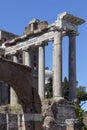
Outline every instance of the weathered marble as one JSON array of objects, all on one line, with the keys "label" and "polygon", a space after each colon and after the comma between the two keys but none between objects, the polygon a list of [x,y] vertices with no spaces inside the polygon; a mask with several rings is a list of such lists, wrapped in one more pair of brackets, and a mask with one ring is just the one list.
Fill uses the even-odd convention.
[{"label": "weathered marble", "polygon": [[[12,87],[10,89],[10,103],[11,105],[15,105],[18,104],[18,98],[16,93]],[[14,54],[13,57],[13,62],[18,63],[18,58],[17,54]]]},{"label": "weathered marble", "polygon": [[59,31],[55,31],[54,43],[53,50],[53,56],[54,54],[53,59],[53,96],[56,97],[62,97],[62,32],[61,31],[57,32]]},{"label": "weathered marble", "polygon": [[39,62],[38,66],[39,64],[38,69],[38,76],[39,74],[38,81],[38,92],[40,96],[41,99],[44,99],[45,93],[45,50],[44,46],[40,46],[39,49],[39,58],[38,56],[39,60]]},{"label": "weathered marble", "polygon": [[76,92],[76,34],[72,33],[70,34],[69,35],[69,97],[71,101],[77,100],[76,99],[76,95],[77,97]]}]

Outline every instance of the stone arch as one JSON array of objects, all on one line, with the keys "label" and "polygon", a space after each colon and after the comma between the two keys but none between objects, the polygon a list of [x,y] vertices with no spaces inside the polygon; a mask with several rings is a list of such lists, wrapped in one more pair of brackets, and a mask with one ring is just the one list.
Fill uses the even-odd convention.
[{"label": "stone arch", "polygon": [[24,112],[28,111],[28,107],[29,108],[33,110],[38,113],[42,112],[41,111],[41,102],[38,94],[34,88],[32,87],[33,77],[31,68],[27,67],[29,66],[23,66],[25,65],[15,63],[7,60],[5,59],[0,59],[0,80],[4,81],[5,82],[14,89],[20,101],[21,106],[22,105]]}]

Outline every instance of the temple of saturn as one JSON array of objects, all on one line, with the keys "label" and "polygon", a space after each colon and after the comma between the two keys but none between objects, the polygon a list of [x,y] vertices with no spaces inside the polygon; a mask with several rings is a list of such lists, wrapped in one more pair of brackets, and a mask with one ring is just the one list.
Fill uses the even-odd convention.
[{"label": "temple of saturn", "polygon": [[[62,98],[62,41],[63,37],[68,36],[69,38],[69,92],[70,100],[73,101],[76,99],[76,36],[78,36],[78,25],[80,25],[84,23],[85,21],[82,19],[72,15],[66,12],[59,14],[56,21],[49,25],[48,25],[47,21],[41,21],[37,19],[35,19],[31,20],[27,26],[24,31],[24,34],[21,36],[15,36],[12,40],[8,40],[7,37],[4,37],[4,42],[2,42],[2,46],[0,48],[1,51],[0,52],[1,56],[12,61],[17,63],[21,63],[28,66],[32,68],[33,72],[34,82],[33,81],[33,86],[35,85],[41,99],[44,99],[45,97],[45,46],[49,44],[49,42],[52,42],[53,44],[53,53],[52,51],[53,57],[53,97],[56,98]],[[13,89],[11,89],[11,97],[10,95],[11,100],[11,104],[15,104],[18,103],[18,100],[16,95]]]},{"label": "temple of saturn", "polygon": [[[73,103],[76,99],[76,36],[78,36],[78,25],[84,24],[84,20],[66,12],[65,12],[58,15],[57,20],[50,24],[46,21],[41,21],[37,19],[32,19],[29,23],[25,28],[24,32],[22,36],[18,36],[11,33],[0,30],[0,45],[1,43],[0,50],[0,105],[4,105],[9,103],[11,107],[21,104],[23,109],[23,113],[19,108],[19,111],[11,113],[6,105],[5,107],[0,106],[0,130],[3,126],[3,129],[12,130],[16,129],[27,130],[31,129],[32,130],[59,130],[81,130],[81,125],[75,115],[74,106],[73,108]],[[52,50],[53,64],[53,99],[55,99],[48,103],[47,108],[45,108],[45,115],[42,114],[43,112],[41,108],[41,103],[44,107],[45,91],[45,47],[50,43],[48,42],[52,42],[53,52]],[[65,100],[62,95],[62,39],[67,36],[69,37],[69,72],[68,70],[69,76],[69,94],[70,102]],[[10,101],[6,101],[9,97],[5,94],[9,92]],[[6,102],[2,103],[1,99]],[[3,94],[5,98],[2,98]],[[43,128],[41,127],[43,123]]]}]

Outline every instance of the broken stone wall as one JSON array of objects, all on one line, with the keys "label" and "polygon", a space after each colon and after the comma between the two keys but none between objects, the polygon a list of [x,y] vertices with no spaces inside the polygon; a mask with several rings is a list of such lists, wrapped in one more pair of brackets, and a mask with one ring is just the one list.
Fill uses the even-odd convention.
[{"label": "broken stone wall", "polygon": [[[76,119],[74,107],[74,105],[69,102],[65,101],[67,100],[61,99],[60,100],[56,100],[51,102],[48,102],[48,105],[46,109],[44,114],[44,118],[43,129],[46,130],[81,130],[81,126],[80,122]],[[66,123],[66,120],[71,123],[68,123],[70,124]]]},{"label": "broken stone wall", "polygon": [[28,113],[28,119],[27,116],[25,120],[25,115],[23,114],[7,114],[9,113],[6,114],[0,113],[0,130],[30,130],[28,129],[35,130],[41,130],[42,129],[40,123],[41,125],[42,119],[40,115],[40,119],[36,118],[38,119],[35,119],[35,115],[33,116],[34,115],[30,115],[30,118]]}]

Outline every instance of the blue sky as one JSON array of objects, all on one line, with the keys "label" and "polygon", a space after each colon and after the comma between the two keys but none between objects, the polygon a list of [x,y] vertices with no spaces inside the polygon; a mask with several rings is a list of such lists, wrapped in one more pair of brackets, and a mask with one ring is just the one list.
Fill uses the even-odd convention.
[{"label": "blue sky", "polygon": [[[87,0],[47,0],[7,0],[9,1],[4,0],[0,0],[0,29],[6,30],[13,33],[20,35],[22,35],[25,27],[31,19],[36,18],[40,19],[41,20],[47,20],[49,24],[55,21],[57,17],[57,15],[61,13],[66,11],[74,15],[82,18],[86,20],[84,21],[87,21]],[[87,56],[87,22],[84,22],[86,23],[80,26],[79,27],[79,36],[77,37],[77,41],[76,45],[77,49],[76,48],[77,54],[77,80],[79,83],[79,85],[86,86],[87,86],[87,58],[86,60]],[[64,38],[63,39],[63,79],[66,75],[68,78],[68,37]],[[46,66],[48,66],[51,70],[52,68],[52,52],[51,54],[52,49],[52,45],[50,42],[49,46],[46,47]],[[49,61],[48,59],[49,57]],[[86,107],[85,108],[86,110]]]}]

